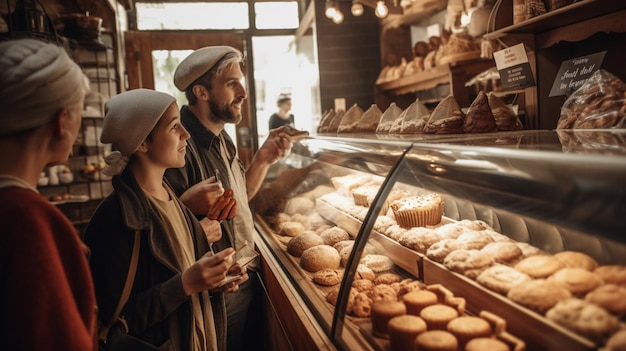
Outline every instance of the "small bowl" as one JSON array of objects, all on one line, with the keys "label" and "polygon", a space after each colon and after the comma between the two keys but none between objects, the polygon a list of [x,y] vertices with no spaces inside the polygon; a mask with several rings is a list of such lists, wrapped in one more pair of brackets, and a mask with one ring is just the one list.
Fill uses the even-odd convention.
[{"label": "small bowl", "polygon": [[59,175],[59,179],[62,184],[68,184],[72,182],[74,178],[74,177],[73,173],[62,173],[60,174]]},{"label": "small bowl", "polygon": [[47,177],[40,177],[38,180],[38,186],[47,186],[49,183],[49,178]]}]

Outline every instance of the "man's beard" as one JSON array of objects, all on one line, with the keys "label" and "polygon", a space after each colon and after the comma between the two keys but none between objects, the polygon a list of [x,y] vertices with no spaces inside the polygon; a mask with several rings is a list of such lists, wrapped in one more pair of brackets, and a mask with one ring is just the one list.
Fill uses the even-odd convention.
[{"label": "man's beard", "polygon": [[234,115],[233,110],[230,105],[225,105],[220,107],[218,104],[213,101],[209,100],[208,105],[210,112],[210,118],[215,122],[220,122],[237,124],[241,121],[242,117],[241,113],[235,114]]}]

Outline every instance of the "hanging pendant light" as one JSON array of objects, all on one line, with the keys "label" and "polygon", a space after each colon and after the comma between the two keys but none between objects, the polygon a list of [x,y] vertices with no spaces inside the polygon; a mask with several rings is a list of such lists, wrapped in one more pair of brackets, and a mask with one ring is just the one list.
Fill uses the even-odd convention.
[{"label": "hanging pendant light", "polygon": [[381,0],[377,2],[375,9],[375,15],[379,18],[383,18],[387,16],[389,12],[389,11],[384,1]]},{"label": "hanging pendant light", "polygon": [[352,15],[355,16],[359,16],[363,15],[364,11],[363,5],[357,0],[353,0],[351,10]]}]

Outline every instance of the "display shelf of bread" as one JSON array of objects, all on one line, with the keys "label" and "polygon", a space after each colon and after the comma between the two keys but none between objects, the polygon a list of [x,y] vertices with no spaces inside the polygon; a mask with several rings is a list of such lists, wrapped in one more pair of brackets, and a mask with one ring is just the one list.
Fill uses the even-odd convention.
[{"label": "display shelf of bread", "polygon": [[395,135],[402,134],[408,135],[488,133],[521,130],[523,126],[519,118],[511,106],[506,104],[497,94],[480,91],[464,113],[457,100],[452,94],[442,99],[431,112],[421,100],[417,99],[404,110],[393,103],[383,112],[374,104],[364,112],[356,103],[343,114],[337,115],[332,111],[328,111],[328,116],[324,116],[318,129],[319,133],[357,134]]}]

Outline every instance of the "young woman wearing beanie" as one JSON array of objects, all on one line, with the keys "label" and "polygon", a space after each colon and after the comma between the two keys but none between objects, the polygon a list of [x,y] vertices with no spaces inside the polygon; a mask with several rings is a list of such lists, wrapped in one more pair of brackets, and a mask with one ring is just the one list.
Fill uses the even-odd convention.
[{"label": "young woman wearing beanie", "polygon": [[[114,192],[100,204],[89,223],[85,235],[85,241],[91,250],[90,260],[99,308],[99,319],[103,324],[111,320],[120,299],[131,259],[136,231],[140,232],[140,249],[136,275],[128,301],[120,314],[126,321],[130,334],[162,349],[173,350],[211,351],[224,349],[225,335],[225,309],[222,291],[233,292],[248,278],[245,270],[232,262],[233,248],[228,248],[218,253],[212,251],[207,236],[213,241],[220,239],[219,222],[214,227],[219,233],[207,233],[193,214],[174,194],[163,178],[167,168],[184,166],[187,141],[189,134],[181,124],[179,110],[174,98],[167,94],[145,89],[135,89],[113,97],[106,103],[101,142],[112,144],[114,151],[105,158],[107,165],[103,172],[112,176]],[[208,194],[212,204],[218,202],[224,191],[220,184],[212,178]],[[228,273],[241,275],[237,281],[220,288]]]}]

